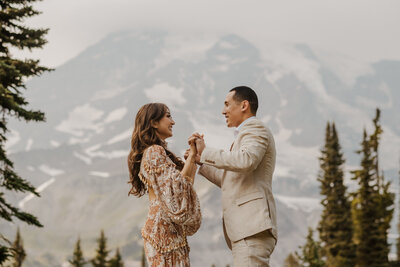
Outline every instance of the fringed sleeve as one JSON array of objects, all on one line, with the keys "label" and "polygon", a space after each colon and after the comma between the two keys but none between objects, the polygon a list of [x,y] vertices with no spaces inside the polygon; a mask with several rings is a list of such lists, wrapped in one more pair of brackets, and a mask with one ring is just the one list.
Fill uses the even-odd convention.
[{"label": "fringed sleeve", "polygon": [[142,165],[143,169],[141,171],[149,187],[152,188],[156,197],[160,202],[163,209],[172,222],[183,226],[185,230],[186,235],[192,235],[199,229],[201,222],[201,214],[199,200],[195,191],[191,183],[188,178],[183,176],[172,161],[168,157],[163,147],[156,145],[154,145],[145,150],[142,160]]}]

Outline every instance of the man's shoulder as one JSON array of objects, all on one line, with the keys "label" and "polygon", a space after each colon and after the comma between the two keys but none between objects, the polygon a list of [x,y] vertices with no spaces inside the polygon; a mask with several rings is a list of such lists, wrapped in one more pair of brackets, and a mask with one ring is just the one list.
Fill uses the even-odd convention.
[{"label": "man's shoulder", "polygon": [[242,126],[243,127],[243,131],[257,131],[270,132],[269,128],[260,120],[256,118],[254,118]]},{"label": "man's shoulder", "polygon": [[268,140],[268,142],[273,142],[274,138],[272,132],[261,120],[257,119],[253,119],[247,123],[243,127],[239,134],[243,139],[244,135],[252,138]]}]

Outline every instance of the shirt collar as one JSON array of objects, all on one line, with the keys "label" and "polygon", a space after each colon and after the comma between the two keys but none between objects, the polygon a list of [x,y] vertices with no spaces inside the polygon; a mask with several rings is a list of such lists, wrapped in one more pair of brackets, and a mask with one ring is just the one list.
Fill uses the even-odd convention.
[{"label": "shirt collar", "polygon": [[234,133],[235,138],[236,138],[240,130],[240,129],[246,122],[256,118],[257,117],[253,116],[251,117],[250,117],[243,121],[239,126],[235,128]]}]

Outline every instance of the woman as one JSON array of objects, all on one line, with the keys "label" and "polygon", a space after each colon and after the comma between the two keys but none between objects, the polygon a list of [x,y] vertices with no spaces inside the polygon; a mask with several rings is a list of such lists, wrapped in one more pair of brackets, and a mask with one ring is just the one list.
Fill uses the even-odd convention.
[{"label": "woman", "polygon": [[144,248],[149,266],[190,266],[189,259],[189,248],[186,237],[194,234],[200,226],[201,220],[200,204],[196,193],[193,188],[194,177],[196,171],[195,156],[197,152],[193,139],[190,140],[190,151],[185,163],[168,150],[165,139],[172,136],[172,127],[175,123],[167,106],[160,103],[150,103],[141,107],[136,116],[134,129],[131,142],[131,149],[128,159],[128,164],[132,188],[129,193],[139,197],[148,192],[150,205],[148,216],[142,231],[142,236],[144,240]]}]

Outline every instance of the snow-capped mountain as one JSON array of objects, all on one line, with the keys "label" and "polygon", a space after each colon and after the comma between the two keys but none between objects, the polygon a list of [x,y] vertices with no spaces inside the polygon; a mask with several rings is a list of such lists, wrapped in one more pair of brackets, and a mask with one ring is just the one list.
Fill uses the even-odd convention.
[{"label": "snow-capped mountain", "polygon": [[[31,107],[40,109],[46,113],[47,122],[27,124],[11,120],[8,146],[20,175],[31,181],[41,193],[41,199],[30,196],[10,196],[21,207],[38,216],[45,228],[21,227],[30,266],[58,266],[71,255],[75,241],[80,235],[85,256],[92,257],[100,230],[104,228],[111,250],[119,246],[128,266],[134,266],[141,253],[140,229],[145,219],[147,199],[128,197],[126,157],[129,151],[134,117],[138,109],[145,103],[156,101],[167,103],[175,120],[174,137],[169,140],[169,147],[181,156],[185,149],[187,137],[194,131],[204,132],[207,145],[228,149],[233,139],[233,131],[226,127],[221,111],[226,92],[238,85],[247,85],[255,89],[259,97],[260,105],[257,116],[273,131],[277,148],[277,164],[274,179],[274,190],[277,202],[280,240],[272,258],[272,266],[280,266],[286,256],[304,242],[307,226],[318,223],[320,210],[317,177],[319,150],[322,146],[326,121],[335,121],[347,163],[346,170],[353,169],[359,162],[355,153],[361,140],[363,127],[370,129],[376,106],[381,108],[384,133],[381,150],[381,160],[387,179],[395,179],[400,145],[400,61],[383,61],[370,65],[339,55],[313,49],[305,45],[275,44],[260,48],[235,35],[218,36],[184,35],[162,32],[119,32],[109,36],[50,73],[29,81],[26,95]],[[230,253],[224,243],[221,225],[220,192],[199,175],[195,183],[201,200],[204,220],[200,231],[190,239],[193,266],[224,266],[230,262]],[[10,238],[15,234],[15,227],[1,223]]]}]

